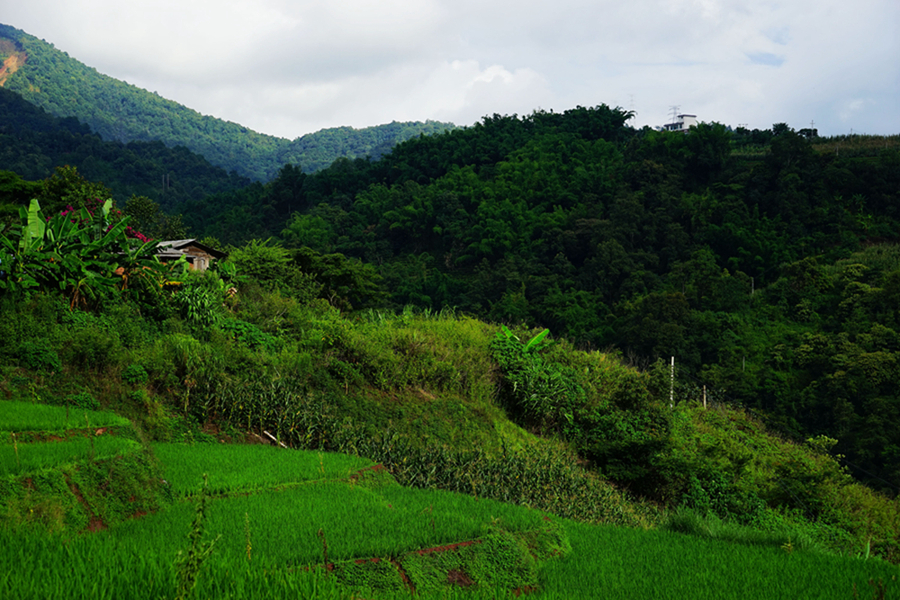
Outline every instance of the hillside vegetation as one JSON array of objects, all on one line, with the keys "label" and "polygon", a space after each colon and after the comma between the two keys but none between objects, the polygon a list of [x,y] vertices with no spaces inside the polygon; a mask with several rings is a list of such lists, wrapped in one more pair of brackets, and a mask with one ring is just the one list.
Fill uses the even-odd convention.
[{"label": "hillside vegetation", "polygon": [[857,478],[892,494],[900,490],[898,430],[900,423],[900,344],[897,233],[900,229],[900,148],[892,138],[829,140],[779,124],[766,131],[731,131],[719,124],[702,124],[684,136],[626,127],[627,112],[600,106],[557,113],[488,117],[476,126],[405,142],[379,161],[340,161],[311,176],[286,167],[272,183],[218,195],[187,205],[185,223],[193,230],[233,244],[276,236],[287,247],[356,258],[378,270],[388,294],[384,305],[396,309],[409,304],[431,310],[453,307],[486,320],[546,328],[583,348],[613,348],[645,366],[674,357],[684,382],[721,400],[758,410],[772,427],[799,438],[822,435],[838,440],[835,448]]},{"label": "hillside vegetation", "polygon": [[38,181],[51,177],[57,168],[71,166],[90,181],[102,182],[122,206],[132,195],[152,198],[167,210],[178,210],[179,205],[189,200],[200,200],[211,194],[246,188],[252,181],[212,165],[205,159],[182,146],[170,148],[160,141],[123,143],[116,141],[104,141],[88,127],[73,117],[62,119],[53,116],[7,89],[0,89],[0,170],[10,171],[27,180]]},{"label": "hillside vegetation", "polygon": [[[7,569],[0,581],[2,595],[19,598],[210,598],[233,597],[397,598],[413,596],[426,598],[575,597],[768,598],[773,596],[834,598],[895,592],[897,568],[884,562],[825,555],[793,539],[710,523],[715,531],[689,536],[690,519],[673,519],[665,530],[649,531],[579,523],[525,507],[450,492],[402,487],[379,465],[347,455],[252,445],[150,443],[145,449],[120,447],[115,457],[102,449],[104,439],[132,444],[133,429],[112,413],[92,411],[83,415],[93,424],[113,423],[117,426],[80,430],[63,407],[1,401],[0,424],[14,440],[0,449],[56,456],[41,468],[26,470],[0,481],[0,498],[6,509],[0,521],[0,554]],[[89,441],[94,453],[79,455],[75,444]],[[12,456],[2,456],[0,466],[12,465]]]},{"label": "hillside vegetation", "polygon": [[[0,238],[4,254],[0,286],[0,422],[4,431],[0,448],[0,529],[10,569],[0,588],[23,597],[40,597],[68,587],[73,598],[95,595],[99,580],[133,598],[149,589],[168,597],[308,593],[347,598],[355,589],[381,597],[419,591],[438,594],[465,587],[490,597],[526,590],[565,598],[575,578],[586,589],[606,589],[608,580],[635,580],[622,589],[653,595],[664,585],[677,597],[721,597],[738,584],[746,598],[802,588],[784,569],[828,569],[816,582],[840,598],[867,584],[893,587],[899,553],[900,513],[896,502],[855,482],[829,452],[835,440],[820,436],[798,443],[775,436],[758,419],[724,405],[705,406],[680,384],[673,392],[668,370],[660,366],[640,372],[614,353],[580,350],[543,330],[493,325],[455,312],[352,310],[380,296],[373,267],[348,259],[254,242],[231,250],[229,258],[203,274],[153,260],[153,241],[144,241],[110,202],[45,216],[35,201]],[[660,557],[644,578],[631,576],[638,554],[596,562],[599,545],[620,543]],[[702,581],[684,579],[685,560],[705,554],[724,556],[706,567]],[[290,458],[221,442],[269,441]],[[627,530],[587,529],[579,525],[665,530],[636,539]],[[81,572],[100,574],[86,588]],[[310,564],[325,565],[325,571],[297,571]],[[583,582],[573,572],[591,573]]]},{"label": "hillside vegetation", "polygon": [[0,25],[0,41],[5,42],[3,56],[15,54],[18,58],[16,71],[6,75],[0,85],[21,95],[27,101],[58,117],[74,117],[103,139],[122,143],[159,141],[169,147],[182,146],[204,157],[212,164],[253,180],[269,181],[284,164],[300,165],[306,171],[313,171],[328,165],[339,157],[357,158],[378,157],[399,141],[452,128],[453,124],[434,122],[397,122],[358,130],[347,127],[328,129],[291,140],[260,134],[238,124],[204,115],[158,95],[99,73],[46,42],[8,25]]},{"label": "hillside vegetation", "polygon": [[[835,597],[886,594],[900,561],[900,444],[900,283],[900,147],[893,138],[827,139],[780,124],[759,132],[703,123],[685,135],[628,128],[628,112],[603,106],[521,116],[493,115],[474,126],[406,140],[379,159],[341,158],[313,174],[294,164],[280,164],[273,180],[233,189],[235,180],[186,153],[201,185],[227,190],[177,204],[184,217],[170,216],[148,195],[114,199],[110,188],[69,165],[36,182],[9,170],[0,173],[0,493],[3,545],[27,576],[0,579],[4,593],[40,596],[81,585],[52,567],[63,553],[117,581],[137,548],[152,547],[133,580],[163,596],[285,596],[299,591],[333,597],[409,594],[410,589],[491,596],[527,592],[562,598],[572,589],[634,597],[698,597],[798,595],[805,568]],[[142,183],[120,169],[145,151],[180,162],[157,144],[106,145],[76,122],[23,111],[28,120],[15,134],[35,144],[35,157],[67,154],[73,143],[114,160],[85,161],[125,186]],[[192,235],[229,254],[203,274],[155,258],[156,240]],[[286,541],[284,517],[311,507],[302,544]],[[361,540],[356,529],[389,522],[385,536]],[[360,521],[348,521],[327,511],[344,505],[359,508]],[[273,540],[253,563],[254,530]],[[29,52],[16,31],[0,52]],[[701,555],[742,556],[696,568]],[[223,448],[246,442],[269,442],[278,448]],[[189,547],[173,544],[177,531],[191,532]],[[265,451],[297,453],[283,463]],[[640,549],[636,553],[608,551],[617,544]],[[109,536],[73,536],[106,527]],[[18,170],[31,167],[16,149]]]}]

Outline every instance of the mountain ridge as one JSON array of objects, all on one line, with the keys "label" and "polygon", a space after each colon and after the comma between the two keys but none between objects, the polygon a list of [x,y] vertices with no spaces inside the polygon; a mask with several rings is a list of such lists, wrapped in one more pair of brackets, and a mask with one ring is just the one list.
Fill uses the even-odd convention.
[{"label": "mountain ridge", "polygon": [[422,134],[429,134],[455,128],[453,124],[434,121],[418,122],[396,122],[360,129],[341,127],[325,129],[291,140],[256,132],[239,124],[203,114],[159,95],[101,73],[75,59],[47,42],[9,25],[0,24],[0,58],[4,59],[6,77],[0,85],[19,94],[26,100],[61,118],[76,117],[107,141],[162,141],[168,146],[182,145],[206,158],[213,164],[254,180],[267,181],[273,179],[284,164],[296,164],[308,173],[325,167],[339,157],[356,158],[380,156],[398,142]]}]

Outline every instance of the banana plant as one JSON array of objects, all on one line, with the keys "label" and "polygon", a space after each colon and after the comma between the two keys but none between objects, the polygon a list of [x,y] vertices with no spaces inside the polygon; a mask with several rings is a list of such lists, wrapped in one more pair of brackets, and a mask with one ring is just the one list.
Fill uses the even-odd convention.
[{"label": "banana plant", "polygon": [[20,217],[26,224],[24,228],[20,239],[19,248],[20,252],[26,252],[33,248],[35,244],[39,244],[44,238],[46,227],[40,213],[40,205],[37,199],[32,199],[29,208],[20,207]]},{"label": "banana plant", "polygon": [[33,200],[28,208],[20,208],[22,224],[12,228],[10,237],[0,235],[0,262],[4,267],[5,274],[0,279],[0,290],[17,294],[31,288],[58,290],[70,297],[72,306],[95,303],[105,294],[124,286],[120,263],[142,270],[150,265],[140,264],[143,256],[150,256],[155,243],[151,242],[143,244],[126,236],[128,217],[116,223],[109,223],[113,200],[107,200],[94,215],[85,208],[44,218],[37,200]]},{"label": "banana plant", "polygon": [[[550,342],[542,343],[549,333],[549,329],[545,329],[533,337],[528,342],[524,342],[523,354],[536,353],[545,347],[550,344]],[[508,340],[515,340],[521,342],[521,340],[504,325],[501,325],[502,332]]]}]

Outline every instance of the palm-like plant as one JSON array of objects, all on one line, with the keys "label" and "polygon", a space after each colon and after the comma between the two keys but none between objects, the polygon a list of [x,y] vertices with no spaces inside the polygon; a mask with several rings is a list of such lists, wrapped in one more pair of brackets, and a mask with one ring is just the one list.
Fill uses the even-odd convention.
[{"label": "palm-like plant", "polygon": [[92,212],[86,208],[74,209],[46,218],[42,214],[37,200],[33,200],[28,208],[20,208],[21,224],[12,228],[10,236],[0,235],[0,260],[5,272],[0,281],[0,292],[18,294],[32,288],[61,291],[69,298],[71,306],[96,304],[103,295],[127,286],[129,278],[147,270],[159,274],[159,263],[151,259],[156,242],[129,238],[127,234],[128,217],[113,223],[111,218],[112,200],[107,200],[99,209]]}]

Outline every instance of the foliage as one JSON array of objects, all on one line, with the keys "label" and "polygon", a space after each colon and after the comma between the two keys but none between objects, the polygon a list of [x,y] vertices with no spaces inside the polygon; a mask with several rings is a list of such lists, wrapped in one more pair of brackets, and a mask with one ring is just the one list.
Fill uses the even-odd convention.
[{"label": "foliage", "polygon": [[191,324],[203,328],[217,325],[222,319],[222,304],[225,297],[225,284],[213,270],[200,273],[186,272],[182,278],[181,287],[174,297],[174,304],[180,309],[183,320]]},{"label": "foliage", "polygon": [[[310,163],[286,151],[261,183],[184,204],[184,224],[233,244],[280,235],[291,252],[282,266],[267,265],[258,281],[263,292],[247,290],[242,319],[271,334],[286,330],[284,313],[322,297],[344,310],[382,304],[397,309],[409,304],[435,311],[450,306],[492,321],[552,329],[557,336],[586,348],[613,348],[643,367],[675,355],[683,376],[717,397],[765,412],[769,425],[802,438],[825,435],[839,441],[835,447],[858,480],[894,493],[900,488],[895,432],[900,421],[897,394],[897,262],[892,258],[897,237],[900,160],[896,136],[821,137],[812,129],[793,130],[784,122],[764,131],[702,123],[686,135],[628,128],[628,111],[601,106],[522,116],[490,115],[474,126],[406,140],[376,160],[365,160],[361,151],[310,174]],[[34,100],[38,88],[57,113],[116,100],[127,117],[105,122],[104,111],[94,111],[105,129],[141,120],[141,131],[160,129],[153,110],[168,104],[115,83],[115,94],[103,87],[88,103],[84,86],[102,78],[19,31],[4,26],[8,51],[30,51],[28,63],[8,83]],[[54,124],[21,112],[30,127],[93,147],[83,126],[72,119]],[[635,430],[665,431],[665,420],[650,411],[605,423]],[[328,373],[348,385],[368,378],[351,354],[329,366]],[[90,185],[60,173],[50,190],[55,197],[85,197]],[[555,404],[541,414],[549,431],[577,414]],[[241,128],[209,123],[196,138],[204,143],[219,133],[230,140]],[[149,300],[142,310],[172,316],[165,299]],[[182,110],[165,127],[189,128],[194,116]],[[247,132],[247,148],[279,144]],[[351,131],[321,132],[334,147]],[[25,183],[11,180],[8,198],[21,198]],[[253,307],[251,296],[266,298],[266,312]],[[51,168],[43,157],[28,168]],[[248,169],[257,169],[254,157],[243,156]],[[296,151],[312,139],[291,142]],[[292,327],[294,339],[310,340]]]},{"label": "foliage", "polygon": [[[486,118],[476,126],[403,143],[378,162],[344,162],[303,179],[287,171],[271,186],[293,191],[290,211],[277,203],[270,190],[262,187],[222,199],[230,209],[210,227],[225,239],[252,217],[254,232],[279,233],[288,245],[361,260],[377,269],[388,295],[385,305],[398,309],[409,304],[433,310],[451,306],[489,320],[547,329],[581,347],[615,349],[644,367],[676,356],[681,373],[719,396],[768,413],[770,424],[797,436],[829,435],[854,467],[854,476],[888,491],[900,489],[891,432],[900,424],[896,392],[896,262],[891,260],[898,224],[898,148],[887,140],[880,151],[850,156],[815,150],[821,139],[781,124],[767,131],[730,131],[721,124],[702,124],[687,135],[626,128],[622,111],[602,106],[551,114]],[[209,223],[218,203],[195,207]],[[260,202],[272,208],[263,219],[249,216]]]},{"label": "foliage", "polygon": [[[92,181],[103,181],[110,191],[97,196],[102,198],[112,195],[122,204],[132,196],[153,198],[170,211],[187,200],[241,188],[249,184],[251,180],[211,164],[206,159],[183,146],[171,147],[160,141],[132,141],[125,144],[119,141],[104,141],[87,126],[72,117],[61,119],[26,101],[18,94],[3,87],[0,91],[0,117],[4,124],[0,137],[4,149],[0,154],[0,168],[12,171],[29,181],[26,186],[41,185],[35,181],[52,176],[56,168],[70,166]],[[13,196],[9,199],[21,205],[37,195],[36,191]],[[0,197],[8,194],[0,188]],[[181,239],[175,236],[162,239]],[[16,194],[14,188],[7,191]]]},{"label": "foliage", "polygon": [[[288,452],[278,446],[225,444],[197,444],[190,446],[180,443],[153,443],[152,447],[155,455],[164,465],[164,475],[174,494],[188,496],[204,493],[200,484],[204,473],[213,473],[213,483],[208,493],[215,495],[232,494],[318,480],[333,479],[345,479],[353,476],[359,478],[359,473],[375,465],[371,460],[334,453],[312,452]],[[226,470],[221,465],[229,465]]]},{"label": "foliage", "polygon": [[127,285],[125,273],[140,269],[142,277],[144,270],[159,271],[158,264],[146,258],[155,246],[153,241],[144,242],[127,236],[128,218],[113,223],[111,219],[112,201],[108,199],[102,206],[92,209],[83,206],[79,211],[72,208],[45,219],[37,200],[32,200],[28,209],[20,208],[21,225],[13,227],[10,238],[0,234],[0,246],[7,257],[6,264],[7,270],[0,282],[0,292],[20,296],[30,289],[61,290],[69,299],[71,306],[99,305],[102,299]]},{"label": "foliage", "polygon": [[[66,290],[43,289],[28,297],[3,299],[0,392],[19,400],[61,401],[81,395],[134,417],[149,436],[207,441],[271,435],[288,446],[343,451],[382,463],[405,485],[436,488],[538,508],[581,520],[650,527],[663,509],[689,508],[729,523],[771,532],[790,531],[799,549],[801,533],[823,548],[847,553],[865,544],[871,554],[897,561],[897,510],[890,500],[854,484],[838,461],[824,451],[836,437],[813,431],[810,443],[793,444],[778,438],[758,420],[720,406],[699,408],[697,385],[679,370],[676,403],[669,401],[669,368],[658,361],[643,373],[626,364],[622,354],[576,349],[569,341],[526,326],[497,327],[453,311],[409,308],[398,311],[343,311],[319,297],[326,286],[301,269],[298,257],[307,257],[325,273],[334,265],[353,272],[364,263],[330,262],[327,255],[257,241],[231,253],[239,259],[204,273],[185,273],[181,285],[153,287],[176,308],[195,301],[195,312],[153,312],[152,303],[118,291],[91,312],[72,308]],[[681,289],[628,297],[621,305],[628,308],[635,344],[657,345],[657,333],[641,339],[642,331],[669,331],[673,340],[704,355],[713,339],[739,361],[729,369],[708,367],[705,375],[721,384],[709,395],[712,404],[728,398],[722,388],[751,393],[760,365],[741,370],[742,332],[752,331],[758,354],[771,339],[787,340],[770,358],[776,368],[794,360],[853,385],[852,389],[888,394],[894,348],[893,251],[874,248],[843,262],[802,261],[785,267],[786,276],[746,300],[746,280],[717,265],[713,250],[694,251],[665,282]],[[600,332],[617,317],[586,317],[592,295],[567,304],[569,319],[583,318]],[[58,356],[59,369],[40,368],[39,359],[25,365],[17,354],[21,341],[35,344],[36,356]],[[33,217],[16,230],[19,239],[38,240],[42,221]],[[519,290],[500,299],[506,308],[527,307],[528,294]],[[72,510],[48,507],[41,520],[63,524]],[[802,314],[799,333],[778,320],[778,314]],[[771,383],[812,386],[803,398],[819,400],[813,379]],[[434,263],[412,258],[403,267],[413,273]],[[768,311],[758,318],[749,313],[766,297]],[[546,143],[579,146],[575,139],[556,137]],[[605,141],[593,148],[603,157],[613,157]],[[702,344],[688,332],[700,322]],[[125,509],[97,495],[117,515]],[[509,258],[508,267],[525,268],[527,262]],[[243,532],[247,510],[236,515]],[[107,260],[121,262],[123,256],[110,251]],[[239,554],[246,557],[245,537],[241,536]],[[359,268],[362,280],[373,271]],[[487,267],[480,282],[490,283]]]},{"label": "foliage", "polygon": [[48,348],[45,341],[24,341],[18,348],[19,364],[25,368],[37,370],[58,371],[62,368],[59,356],[55,351]]},{"label": "foliage", "polygon": [[181,215],[170,216],[161,211],[159,205],[148,197],[132,195],[125,204],[124,213],[132,218],[134,229],[141,231],[148,239],[165,240],[175,240],[188,238],[187,231],[181,221]]},{"label": "foliage", "polygon": [[131,364],[122,372],[122,379],[132,385],[143,385],[148,381],[149,377],[143,366],[139,364]]},{"label": "foliage", "polygon": [[643,493],[657,495],[665,486],[665,481],[659,479],[654,466],[669,445],[669,417],[665,410],[651,399],[649,380],[625,369],[598,353],[582,353],[558,347],[541,357],[535,350],[546,334],[546,329],[524,344],[505,329],[494,337],[491,348],[504,376],[504,385],[514,411],[524,417],[524,424],[538,425],[541,430],[554,432],[572,443],[579,453],[594,462],[613,480],[630,485]]},{"label": "foliage", "polygon": [[93,427],[117,427],[130,426],[130,420],[113,413],[79,409],[28,402],[3,401],[3,431],[57,431],[84,427],[86,423]]}]

